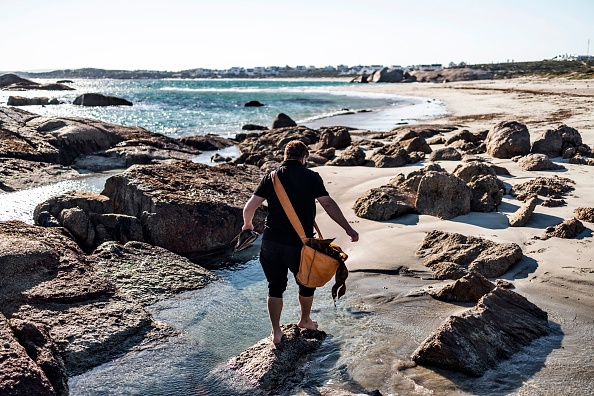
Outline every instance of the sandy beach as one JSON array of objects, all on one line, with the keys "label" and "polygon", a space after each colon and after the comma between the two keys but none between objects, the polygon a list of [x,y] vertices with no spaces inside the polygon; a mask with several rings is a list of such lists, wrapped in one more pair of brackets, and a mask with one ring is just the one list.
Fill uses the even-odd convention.
[{"label": "sandy beach", "polygon": [[[378,389],[384,394],[501,394],[546,395],[588,394],[594,393],[594,251],[592,231],[594,224],[585,222],[586,230],[575,239],[534,240],[548,227],[573,217],[576,207],[594,207],[594,168],[583,165],[573,165],[560,158],[553,159],[568,169],[563,171],[526,171],[510,160],[497,159],[482,155],[492,163],[506,167],[512,176],[500,176],[509,192],[510,186],[541,176],[559,175],[575,181],[575,189],[566,197],[567,205],[554,208],[538,206],[525,227],[509,227],[507,218],[521,206],[521,202],[506,194],[498,212],[488,213],[473,212],[447,221],[424,215],[408,215],[389,221],[372,221],[356,217],[352,209],[354,202],[369,189],[380,186],[399,173],[406,174],[423,166],[416,164],[400,168],[336,167],[327,166],[315,168],[326,181],[328,191],[337,201],[360,234],[360,241],[353,244],[320,209],[318,223],[327,236],[337,236],[337,242],[350,255],[347,264],[350,270],[348,302],[375,316],[378,328],[377,335],[358,353],[349,366],[349,375],[366,389]],[[427,231],[440,230],[482,237],[497,242],[514,242],[521,246],[525,256],[500,278],[510,281],[516,291],[547,312],[552,330],[551,335],[538,340],[509,360],[479,378],[471,378],[445,371],[412,366],[409,356],[418,345],[450,315],[463,311],[469,307],[439,302],[421,292],[440,288],[451,281],[430,280],[431,272],[415,254]],[[432,124],[453,124],[473,132],[489,130],[500,121],[515,120],[528,125],[532,141],[544,131],[564,123],[579,130],[586,145],[594,146],[594,80],[577,81],[533,79],[515,79],[437,84],[368,84],[352,85],[353,90],[422,97],[444,101],[449,113],[447,117],[426,122]],[[459,162],[441,160],[440,165],[451,172]],[[404,267],[413,272],[414,276],[402,276]]]}]

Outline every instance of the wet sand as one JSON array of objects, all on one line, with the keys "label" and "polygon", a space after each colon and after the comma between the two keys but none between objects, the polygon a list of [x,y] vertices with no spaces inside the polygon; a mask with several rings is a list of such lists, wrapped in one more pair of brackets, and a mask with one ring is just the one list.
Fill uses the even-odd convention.
[{"label": "wet sand", "polygon": [[[534,240],[548,227],[574,217],[573,210],[578,207],[594,207],[594,167],[569,164],[559,157],[553,160],[566,166],[566,171],[524,171],[511,160],[489,158],[491,162],[507,168],[513,176],[499,176],[508,187],[541,176],[559,175],[575,180],[575,190],[565,198],[567,205],[555,208],[538,207],[525,227],[508,227],[507,219],[522,203],[507,194],[496,213],[471,213],[447,221],[424,215],[409,215],[389,221],[372,221],[356,217],[352,209],[355,200],[368,190],[382,185],[399,173],[407,174],[424,164],[415,164],[400,168],[379,169],[364,167],[316,167],[326,182],[328,189],[360,234],[360,241],[352,244],[338,227],[319,209],[318,223],[326,236],[337,236],[337,243],[350,255],[347,264],[350,270],[348,303],[370,312],[376,317],[378,329],[370,337],[369,345],[349,364],[348,371],[353,380],[367,389],[379,389],[384,394],[511,394],[536,395],[594,394],[594,249],[593,224],[585,222],[586,230],[575,239]],[[498,242],[514,242],[522,247],[524,257],[500,278],[512,281],[516,291],[548,313],[552,331],[551,335],[538,340],[478,380],[443,370],[413,367],[408,357],[423,340],[452,314],[466,310],[467,306],[443,303],[426,296],[414,297],[424,290],[443,287],[448,281],[427,280],[432,274],[415,254],[426,232],[434,229],[482,237]],[[541,133],[563,123],[581,132],[584,143],[594,147],[594,81],[526,79],[435,84],[355,84],[349,89],[424,97],[445,102],[450,115],[424,123],[455,124],[472,132],[491,129],[498,121],[517,120],[528,125],[532,142]],[[459,162],[440,161],[440,165],[451,172]],[[414,276],[400,275],[402,266],[413,270]]]}]

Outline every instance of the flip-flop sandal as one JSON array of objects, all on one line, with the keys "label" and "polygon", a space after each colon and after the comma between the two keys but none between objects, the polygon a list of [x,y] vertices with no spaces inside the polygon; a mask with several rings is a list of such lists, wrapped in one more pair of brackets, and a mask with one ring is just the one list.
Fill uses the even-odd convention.
[{"label": "flip-flop sandal", "polygon": [[258,238],[259,234],[252,230],[244,230],[235,237],[232,242],[236,241],[234,249],[234,252],[238,252],[247,248]]}]

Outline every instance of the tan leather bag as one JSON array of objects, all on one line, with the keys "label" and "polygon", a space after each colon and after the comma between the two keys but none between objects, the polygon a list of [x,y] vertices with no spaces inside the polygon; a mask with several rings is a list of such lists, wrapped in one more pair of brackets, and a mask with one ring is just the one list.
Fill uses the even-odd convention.
[{"label": "tan leather bag", "polygon": [[[332,243],[333,239],[323,239],[320,231],[316,223],[314,223],[319,238],[308,238],[298,217],[289,199],[283,186],[275,172],[271,174],[274,188],[283,208],[295,230],[303,242],[301,253],[300,265],[297,277],[298,282],[307,287],[313,288],[323,286],[332,279],[340,265],[344,265],[344,261],[349,257],[338,246]],[[331,253],[332,255],[327,254],[319,250]]]}]

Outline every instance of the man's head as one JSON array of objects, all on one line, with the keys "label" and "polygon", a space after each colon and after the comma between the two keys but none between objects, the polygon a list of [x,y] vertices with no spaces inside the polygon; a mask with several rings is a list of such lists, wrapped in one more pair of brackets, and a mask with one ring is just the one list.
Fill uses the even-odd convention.
[{"label": "man's head", "polygon": [[291,141],[285,146],[284,157],[285,160],[293,159],[296,160],[301,160],[309,156],[309,151],[306,145],[303,142],[296,140]]}]

